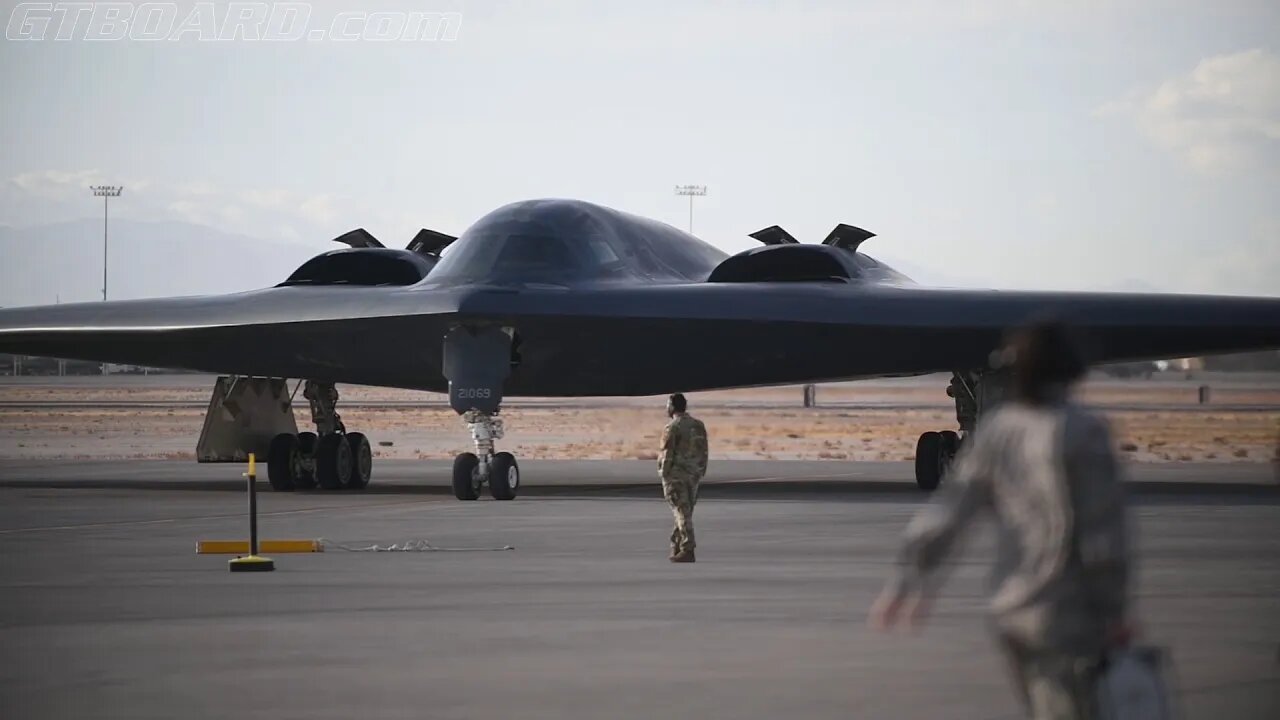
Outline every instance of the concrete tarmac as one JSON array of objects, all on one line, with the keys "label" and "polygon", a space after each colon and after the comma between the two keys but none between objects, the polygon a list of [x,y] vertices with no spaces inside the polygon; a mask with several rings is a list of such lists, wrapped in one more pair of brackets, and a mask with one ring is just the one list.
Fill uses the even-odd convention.
[{"label": "concrete tarmac", "polygon": [[[525,493],[514,502],[457,502],[448,495],[448,462],[378,462],[369,492],[259,493],[263,538],[319,538],[352,547],[427,539],[439,552],[343,552],[276,556],[276,573],[230,574],[224,557],[194,555],[196,540],[245,537],[242,466],[130,461],[0,462],[0,716],[7,718],[655,718],[1017,718],[1020,714],[983,624],[984,581],[991,545],[988,528],[974,534],[927,626],[919,635],[880,635],[865,628],[865,612],[892,566],[897,537],[922,502],[905,463],[717,462],[696,513],[699,563],[674,566],[665,560],[670,514],[657,493],[652,462],[525,462]],[[1131,486],[1140,547],[1137,612],[1148,640],[1172,648],[1186,718],[1280,718],[1280,496],[1271,467],[1260,465],[1131,465]]]}]

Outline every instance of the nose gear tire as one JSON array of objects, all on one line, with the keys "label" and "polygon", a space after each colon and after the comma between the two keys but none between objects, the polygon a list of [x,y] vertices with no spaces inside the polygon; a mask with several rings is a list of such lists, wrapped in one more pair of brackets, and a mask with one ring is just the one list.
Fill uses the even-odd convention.
[{"label": "nose gear tire", "polygon": [[453,466],[452,485],[456,499],[465,501],[478,499],[479,486],[476,475],[479,464],[479,459],[474,453],[461,453],[455,457]]},{"label": "nose gear tire", "polygon": [[494,455],[490,465],[490,473],[489,484],[491,496],[497,500],[511,500],[515,498],[519,487],[519,467],[514,456],[508,452],[499,452]]}]

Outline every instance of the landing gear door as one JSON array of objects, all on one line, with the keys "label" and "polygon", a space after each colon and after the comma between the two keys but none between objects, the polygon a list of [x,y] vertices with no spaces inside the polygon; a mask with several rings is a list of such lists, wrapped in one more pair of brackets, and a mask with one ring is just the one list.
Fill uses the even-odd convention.
[{"label": "landing gear door", "polygon": [[443,372],[449,384],[450,406],[459,414],[472,410],[494,415],[498,411],[503,395],[503,385],[511,370],[512,334],[511,329],[494,326],[477,327],[457,326],[447,333],[444,340]]},{"label": "landing gear door", "polygon": [[297,435],[298,430],[292,410],[290,395],[284,379],[221,376],[217,380],[205,417],[196,452],[198,463],[245,462],[249,453],[253,451],[262,460],[267,460],[272,439],[282,433]]}]

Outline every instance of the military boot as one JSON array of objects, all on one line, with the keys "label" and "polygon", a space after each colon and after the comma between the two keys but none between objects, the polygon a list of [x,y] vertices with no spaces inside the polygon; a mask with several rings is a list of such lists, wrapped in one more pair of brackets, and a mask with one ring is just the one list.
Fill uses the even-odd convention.
[{"label": "military boot", "polygon": [[677,553],[671,556],[670,560],[674,563],[692,563],[696,561],[694,550],[689,550],[683,552]]}]

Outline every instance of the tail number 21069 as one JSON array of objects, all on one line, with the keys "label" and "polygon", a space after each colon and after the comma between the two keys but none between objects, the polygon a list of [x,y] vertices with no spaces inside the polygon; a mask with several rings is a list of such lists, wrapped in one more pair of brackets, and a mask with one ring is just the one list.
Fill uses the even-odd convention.
[{"label": "tail number 21069", "polygon": [[456,396],[461,399],[486,399],[491,397],[492,392],[490,388],[459,388],[456,393]]}]

